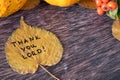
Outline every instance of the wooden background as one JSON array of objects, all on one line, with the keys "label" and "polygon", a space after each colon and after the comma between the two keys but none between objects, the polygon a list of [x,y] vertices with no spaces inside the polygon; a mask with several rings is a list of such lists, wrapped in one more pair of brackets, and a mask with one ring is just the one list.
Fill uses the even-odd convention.
[{"label": "wooden background", "polygon": [[46,67],[47,69],[62,80],[120,80],[120,42],[113,37],[111,33],[111,31],[113,20],[106,16],[107,15],[99,16],[97,15],[96,10],[92,10],[85,8],[82,7],[78,5],[70,6],[72,7],[63,8],[51,6],[45,3],[41,3],[40,5],[35,8],[31,10],[25,11],[20,11],[8,17],[4,18],[0,18],[0,80],[55,80],[44,71],[40,67],[35,74],[20,75],[12,70],[7,62],[6,58],[5,57],[5,52],[4,50],[5,44],[8,38],[12,33],[15,30],[19,27],[19,21],[21,16],[24,16],[27,23],[31,25],[37,26],[48,30],[51,31],[57,35],[62,43],[64,48],[64,52],[62,60],[57,65],[50,67]]}]

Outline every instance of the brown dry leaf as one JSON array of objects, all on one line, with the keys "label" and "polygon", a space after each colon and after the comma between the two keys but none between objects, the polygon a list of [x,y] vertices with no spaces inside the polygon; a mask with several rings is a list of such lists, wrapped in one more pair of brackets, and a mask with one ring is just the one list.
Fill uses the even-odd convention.
[{"label": "brown dry leaf", "polygon": [[92,9],[96,9],[97,7],[95,1],[96,0],[79,0],[78,4],[84,7]]},{"label": "brown dry leaf", "polygon": [[35,8],[38,4],[39,6],[40,0],[33,0],[35,1],[31,0],[27,0],[27,1],[23,7],[22,6],[21,10],[27,10]]},{"label": "brown dry leaf", "polygon": [[115,20],[112,26],[112,34],[116,39],[120,40],[120,20],[116,20],[116,22]]},{"label": "brown dry leaf", "polygon": [[6,53],[6,57],[9,63],[13,70],[17,71],[17,72],[22,74],[33,73],[37,70],[39,64],[41,66],[43,65],[50,66],[54,65],[58,63],[62,57],[63,49],[61,44],[58,38],[52,33],[43,29],[38,28],[33,26],[32,28],[31,26],[26,24],[23,20],[22,18],[20,24],[21,24],[20,28],[19,28],[14,32],[12,34],[9,38],[6,44],[5,49]]}]

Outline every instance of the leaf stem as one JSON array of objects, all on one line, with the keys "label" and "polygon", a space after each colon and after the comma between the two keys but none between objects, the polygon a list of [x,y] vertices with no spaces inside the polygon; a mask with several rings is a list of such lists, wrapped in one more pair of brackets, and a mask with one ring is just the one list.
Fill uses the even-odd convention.
[{"label": "leaf stem", "polygon": [[41,65],[39,66],[44,70],[52,77],[56,80],[61,80],[58,78],[47,70],[46,68]]}]

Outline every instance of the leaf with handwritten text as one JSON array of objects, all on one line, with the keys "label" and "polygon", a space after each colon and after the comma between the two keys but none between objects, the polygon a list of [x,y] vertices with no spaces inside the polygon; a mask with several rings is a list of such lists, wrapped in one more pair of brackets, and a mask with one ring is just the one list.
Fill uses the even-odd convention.
[{"label": "leaf with handwritten text", "polygon": [[62,57],[63,49],[61,44],[58,38],[52,33],[44,29],[43,29],[28,25],[24,22],[23,18],[21,18],[20,25],[20,27],[14,32],[12,34],[9,38],[6,44],[5,49],[6,53],[6,57],[10,66],[11,66],[13,70],[17,71],[17,72],[22,74],[33,73],[37,70],[39,64],[43,69],[42,65],[43,66],[51,66],[56,64],[60,61]]}]

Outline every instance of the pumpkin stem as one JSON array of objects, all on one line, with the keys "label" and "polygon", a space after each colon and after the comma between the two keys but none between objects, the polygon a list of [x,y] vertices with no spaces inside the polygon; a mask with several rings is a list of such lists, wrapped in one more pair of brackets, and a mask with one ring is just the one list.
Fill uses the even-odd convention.
[{"label": "pumpkin stem", "polygon": [[44,70],[52,77],[56,80],[61,80],[58,78],[47,70],[46,68],[41,65],[39,66]]}]

